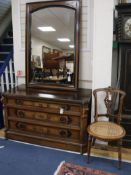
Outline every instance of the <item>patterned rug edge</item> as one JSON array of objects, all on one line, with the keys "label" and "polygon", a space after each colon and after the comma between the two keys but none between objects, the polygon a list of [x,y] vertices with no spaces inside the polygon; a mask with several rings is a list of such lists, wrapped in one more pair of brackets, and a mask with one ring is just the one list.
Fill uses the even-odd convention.
[{"label": "patterned rug edge", "polygon": [[[79,175],[84,172],[85,175],[89,175],[93,173],[93,175],[118,175],[113,173],[112,173],[97,169],[94,169],[92,168],[79,165],[77,165],[63,161],[62,161],[57,168],[54,174],[55,175],[67,175],[65,174],[69,175],[67,174],[71,175]],[[69,169],[69,173],[68,171]],[[75,171],[75,174],[74,173]]]},{"label": "patterned rug edge", "polygon": [[57,168],[54,174],[52,175],[57,175],[60,170],[62,166],[65,162],[66,161],[62,161]]}]

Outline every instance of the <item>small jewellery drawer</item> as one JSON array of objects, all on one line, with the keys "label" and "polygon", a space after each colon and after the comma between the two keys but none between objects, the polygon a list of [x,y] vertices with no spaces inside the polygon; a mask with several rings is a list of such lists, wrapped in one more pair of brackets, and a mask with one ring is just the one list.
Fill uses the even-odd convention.
[{"label": "small jewellery drawer", "polygon": [[78,140],[80,136],[80,131],[78,130],[74,130],[62,128],[53,127],[45,126],[38,125],[32,124],[28,124],[23,122],[15,121],[9,121],[9,129],[22,131],[25,132],[29,133],[30,134],[35,134],[35,135],[37,134],[49,137],[53,137],[64,138]]},{"label": "small jewellery drawer", "polygon": [[38,112],[25,110],[21,110],[13,108],[8,108],[8,116],[13,117],[21,118],[22,120],[22,118],[26,119],[37,120],[47,122],[54,122],[64,124],[68,124],[80,126],[80,117],[78,116],[63,115],[59,114],[55,114],[42,112]]},{"label": "small jewellery drawer", "polygon": [[17,99],[9,98],[8,101],[7,105],[12,106],[18,106],[18,105],[22,107],[27,107],[25,108],[29,107],[31,108],[32,106],[35,110],[37,108],[41,109],[40,108],[45,111],[48,112],[53,112],[61,114],[65,113],[65,112],[69,113],[73,113],[75,114],[76,112],[76,115],[80,115],[81,111],[81,106],[78,105],[66,104],[63,103],[63,104],[59,102],[54,103],[46,101],[42,102],[44,101],[32,101],[21,99]]}]

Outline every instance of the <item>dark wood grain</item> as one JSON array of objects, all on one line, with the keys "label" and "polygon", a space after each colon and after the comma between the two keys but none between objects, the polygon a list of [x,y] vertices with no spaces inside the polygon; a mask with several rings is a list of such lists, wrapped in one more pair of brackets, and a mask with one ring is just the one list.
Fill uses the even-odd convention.
[{"label": "dark wood grain", "polygon": [[[6,129],[5,133],[7,138],[18,140],[26,142],[48,146],[53,147],[69,150],[76,151],[83,153],[85,152],[87,144],[87,138],[88,138],[86,130],[88,125],[90,122],[90,111],[91,97],[92,93],[90,89],[86,90],[87,89],[80,89],[77,91],[72,92],[51,90],[46,90],[42,92],[31,89],[26,89],[25,85],[21,85],[3,94],[4,101],[5,121]],[[61,109],[63,110],[61,113]]]}]

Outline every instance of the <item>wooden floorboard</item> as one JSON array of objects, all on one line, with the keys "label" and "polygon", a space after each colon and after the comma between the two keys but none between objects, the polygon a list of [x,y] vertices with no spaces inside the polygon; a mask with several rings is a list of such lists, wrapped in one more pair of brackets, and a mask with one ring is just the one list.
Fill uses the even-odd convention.
[{"label": "wooden floorboard", "polygon": [[5,137],[5,129],[0,129],[0,137]]},{"label": "wooden floorboard", "polygon": [[[115,148],[110,146],[108,147],[109,146],[97,145],[93,147],[91,151],[92,154],[96,156],[100,156],[105,157],[116,159],[118,158],[118,154],[116,146]],[[122,160],[129,161],[131,161],[131,149],[123,148],[122,149]]]}]

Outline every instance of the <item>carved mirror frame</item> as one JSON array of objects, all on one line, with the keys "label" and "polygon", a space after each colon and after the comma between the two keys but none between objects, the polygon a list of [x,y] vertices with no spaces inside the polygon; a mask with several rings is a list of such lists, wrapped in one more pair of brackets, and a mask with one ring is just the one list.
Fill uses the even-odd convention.
[{"label": "carved mirror frame", "polygon": [[[28,3],[26,5],[26,86],[27,88],[40,89],[52,89],[65,90],[76,91],[78,88],[78,84],[79,66],[79,42],[80,24],[80,0],[62,0],[56,1],[52,0],[54,1],[47,1]],[[30,79],[31,61],[31,14],[36,11],[39,10],[46,8],[48,8],[49,7],[63,7],[75,10],[75,28],[74,41],[75,47],[74,51],[75,55],[74,62],[74,83],[72,87],[68,86],[58,85],[57,84],[53,85],[41,83],[34,82],[32,83]]]}]

